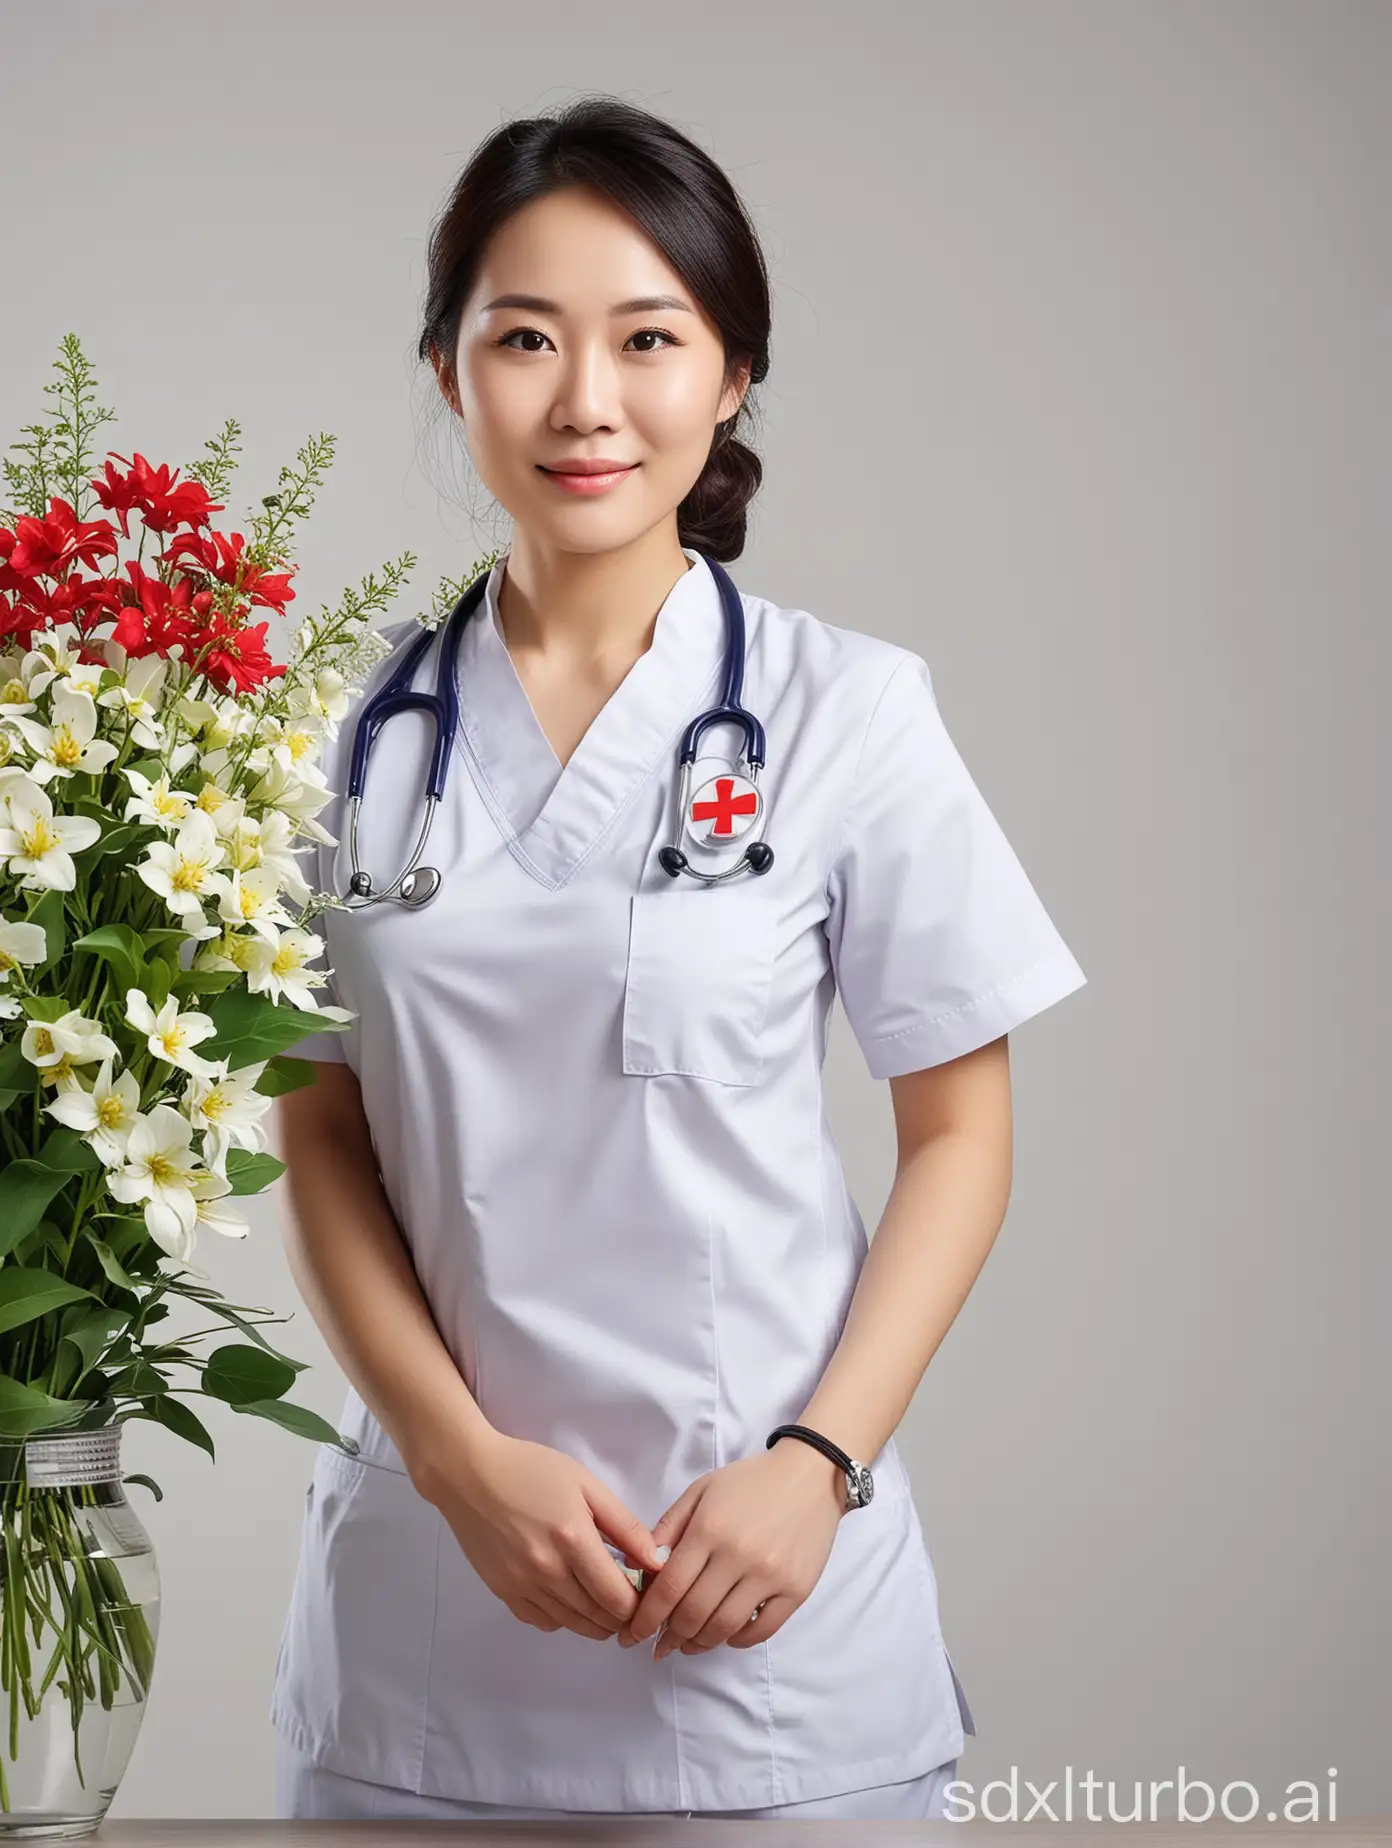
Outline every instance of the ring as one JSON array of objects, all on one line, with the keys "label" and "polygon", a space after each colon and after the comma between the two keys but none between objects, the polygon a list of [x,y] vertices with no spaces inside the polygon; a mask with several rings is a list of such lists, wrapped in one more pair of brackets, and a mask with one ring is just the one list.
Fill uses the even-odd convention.
[{"label": "ring", "polygon": [[759,1601],[747,1622],[752,1623],[757,1620],[767,1601],[766,1599]]}]

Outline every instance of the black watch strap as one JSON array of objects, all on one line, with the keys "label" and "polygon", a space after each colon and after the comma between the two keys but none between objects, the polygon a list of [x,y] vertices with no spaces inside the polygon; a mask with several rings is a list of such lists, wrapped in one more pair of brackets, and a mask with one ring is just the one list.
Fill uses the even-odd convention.
[{"label": "black watch strap", "polygon": [[796,1423],[787,1423],[779,1426],[770,1434],[766,1442],[766,1448],[770,1448],[783,1436],[796,1437],[818,1449],[830,1460],[839,1465],[848,1476],[855,1473],[855,1464],[846,1452],[825,1436],[809,1427]]}]

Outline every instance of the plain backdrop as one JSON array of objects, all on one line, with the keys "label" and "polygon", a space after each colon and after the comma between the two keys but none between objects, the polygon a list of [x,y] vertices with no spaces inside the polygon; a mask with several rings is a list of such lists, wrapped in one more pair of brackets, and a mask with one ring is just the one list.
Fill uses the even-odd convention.
[{"label": "plain backdrop", "polygon": [[[423,610],[437,581],[507,541],[508,525],[435,417],[413,354],[429,221],[475,143],[504,120],[603,89],[669,116],[723,162],[757,219],[774,278],[775,324],[758,440],[767,472],[736,578],[745,589],[921,651],[952,733],[1090,983],[1014,1035],[1017,1177],[1005,1229],[901,1429],[953,1650],[979,1724],[961,1774],[1029,1778],[1249,1779],[1267,1802],[1336,1766],[1341,1816],[1392,1810],[1389,1756],[1387,1034],[1388,225],[1392,225],[1392,10],[1380,3],[1071,3],[607,5],[77,4],[7,5],[0,105],[4,285],[0,444],[38,414],[61,335],[78,331],[119,420],[101,446],[184,464],[231,414],[246,445],[228,529],[312,432],[335,432],[339,457],[302,539],[293,621],[409,548],[420,562],[389,621]],[[144,1423],[127,1429],[125,1467],[152,1472],[166,1497],[129,1492],[157,1544],[165,1598],[153,1699],[113,1816],[271,1813],[270,1682],[296,1555],[311,1445],[203,1399],[218,1462]],[[294,1317],[268,1332],[309,1367],[293,1396],[336,1419],[345,1385],[287,1274],[277,1190],[254,1201],[248,1241],[202,1240],[197,1256],[229,1299]],[[894,1170],[889,1087],[872,1083],[838,1011],[826,1079],[853,1190],[872,1231]]]}]

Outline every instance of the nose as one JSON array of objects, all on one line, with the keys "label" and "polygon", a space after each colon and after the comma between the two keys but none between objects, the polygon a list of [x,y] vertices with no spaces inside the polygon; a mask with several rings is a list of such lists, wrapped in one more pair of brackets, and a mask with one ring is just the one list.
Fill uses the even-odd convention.
[{"label": "nose", "polygon": [[601,343],[582,342],[574,346],[560,369],[552,417],[553,427],[587,431],[600,428],[615,429],[622,425],[623,419],[616,369]]}]

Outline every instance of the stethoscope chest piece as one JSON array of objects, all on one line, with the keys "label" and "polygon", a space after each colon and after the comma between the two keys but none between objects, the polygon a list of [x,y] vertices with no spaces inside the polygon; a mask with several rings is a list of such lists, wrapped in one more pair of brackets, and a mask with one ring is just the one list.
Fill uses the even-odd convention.
[{"label": "stethoscope chest piece", "polygon": [[763,804],[757,785],[751,778],[734,771],[722,771],[702,783],[686,803],[684,817],[686,831],[701,845],[717,849],[737,842],[760,821]]}]

